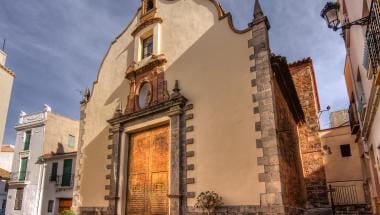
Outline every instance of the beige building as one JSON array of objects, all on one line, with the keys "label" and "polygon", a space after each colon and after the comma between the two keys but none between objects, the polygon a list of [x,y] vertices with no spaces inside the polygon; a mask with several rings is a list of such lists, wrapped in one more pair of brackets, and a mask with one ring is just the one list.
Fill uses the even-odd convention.
[{"label": "beige building", "polygon": [[329,129],[322,130],[319,132],[324,150],[324,163],[326,174],[326,180],[328,185],[331,186],[335,206],[337,211],[359,211],[361,210],[368,211],[370,203],[368,200],[368,190],[366,190],[365,181],[365,169],[362,163],[360,147],[359,144],[355,143],[355,137],[351,133],[350,125],[344,125],[337,127],[333,127]]},{"label": "beige building", "polygon": [[368,172],[365,176],[365,181],[371,195],[373,209],[375,214],[380,214],[380,199],[379,172],[380,140],[380,108],[379,104],[380,98],[380,36],[379,32],[380,20],[380,0],[338,0],[337,3],[330,4],[330,7],[338,8],[339,14],[340,26],[344,26],[343,34],[347,53],[344,71],[350,104],[349,112],[351,129],[352,134],[356,135],[355,141],[361,145],[360,150],[363,156],[363,161],[366,165]]},{"label": "beige building", "polygon": [[349,114],[347,109],[343,110],[337,111],[331,113],[329,119],[330,117],[330,126],[331,128],[344,126],[345,125],[349,125]]},{"label": "beige building", "polygon": [[230,214],[301,214],[306,210],[317,210],[317,214],[330,213],[326,182],[318,122],[319,102],[311,58],[288,65],[286,58],[272,55],[268,36],[270,25],[260,6],[259,1],[255,1],[252,21],[246,29],[240,31],[234,27],[231,14],[225,11],[217,1],[183,0],[141,0],[142,4],[129,25],[112,43],[102,63],[92,90],[86,90],[81,106],[81,115],[73,209],[79,214],[202,214],[202,209],[195,207],[199,194],[210,189],[223,198],[223,206],[217,208],[219,212]]},{"label": "beige building", "polygon": [[15,73],[5,66],[7,54],[4,51],[0,50],[0,103],[0,145],[3,144],[3,140],[4,136],[5,128],[7,117],[9,104],[12,90],[13,82],[15,77]]}]

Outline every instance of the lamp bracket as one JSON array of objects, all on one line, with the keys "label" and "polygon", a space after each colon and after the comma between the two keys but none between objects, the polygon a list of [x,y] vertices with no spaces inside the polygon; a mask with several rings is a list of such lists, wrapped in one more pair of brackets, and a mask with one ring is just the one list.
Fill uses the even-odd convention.
[{"label": "lamp bracket", "polygon": [[338,28],[335,28],[334,31],[338,31],[336,30],[341,29],[344,31],[351,28],[351,26],[356,25],[361,25],[359,26],[367,25],[369,21],[369,16],[367,16],[362,18],[361,18],[352,22],[347,23]]}]

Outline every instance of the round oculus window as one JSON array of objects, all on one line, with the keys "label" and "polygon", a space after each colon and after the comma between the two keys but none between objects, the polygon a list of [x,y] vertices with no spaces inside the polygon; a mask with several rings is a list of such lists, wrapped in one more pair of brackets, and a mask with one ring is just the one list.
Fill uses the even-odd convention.
[{"label": "round oculus window", "polygon": [[138,103],[140,108],[144,108],[149,105],[151,94],[151,88],[149,83],[146,82],[142,84],[140,88],[139,93]]}]

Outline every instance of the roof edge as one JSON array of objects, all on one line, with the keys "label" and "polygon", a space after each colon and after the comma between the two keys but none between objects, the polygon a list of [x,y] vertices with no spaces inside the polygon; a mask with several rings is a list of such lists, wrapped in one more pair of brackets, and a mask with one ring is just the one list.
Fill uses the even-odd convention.
[{"label": "roof edge", "polygon": [[5,72],[9,74],[15,78],[16,76],[15,72],[14,72],[10,69],[0,64],[0,68],[2,68]]}]

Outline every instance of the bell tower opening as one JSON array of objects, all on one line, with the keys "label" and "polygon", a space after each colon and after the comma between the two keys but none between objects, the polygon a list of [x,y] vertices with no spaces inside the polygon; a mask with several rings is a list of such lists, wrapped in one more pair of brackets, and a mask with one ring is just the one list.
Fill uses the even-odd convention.
[{"label": "bell tower opening", "polygon": [[146,12],[148,12],[154,8],[154,4],[153,0],[146,0]]}]

